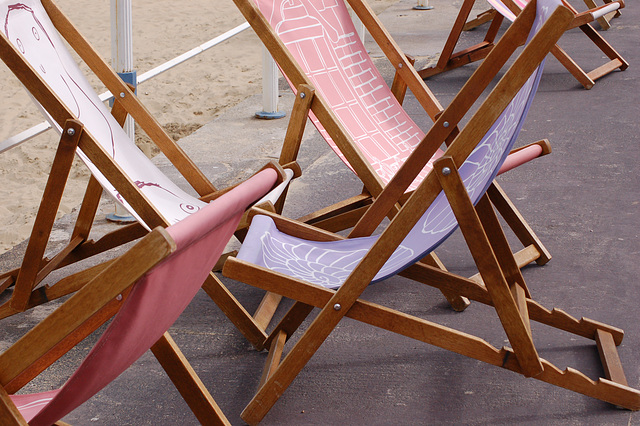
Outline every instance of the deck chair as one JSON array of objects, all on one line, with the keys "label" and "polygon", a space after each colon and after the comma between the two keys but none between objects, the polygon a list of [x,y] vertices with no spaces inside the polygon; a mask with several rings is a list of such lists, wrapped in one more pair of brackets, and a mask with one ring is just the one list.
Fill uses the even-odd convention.
[{"label": "deck chair", "polygon": [[[390,88],[379,73],[358,36],[345,4],[338,1],[332,2],[330,7],[308,3],[261,0],[255,2],[256,7],[246,0],[235,0],[237,5],[280,67],[296,95],[289,126],[279,161],[283,166],[297,159],[303,132],[308,116],[334,151],[356,174],[364,185],[363,193],[305,216],[299,220],[334,232],[352,227],[374,198],[378,196],[425,135],[402,107],[401,102],[407,87],[412,91],[426,112],[434,119],[441,113],[442,107],[391,38],[371,9],[364,3],[358,3],[357,14],[396,70],[396,77]],[[551,256],[510,200],[496,183],[491,190],[500,211],[525,247],[521,252],[523,265],[533,261],[544,264]],[[551,149],[544,141],[521,149],[508,159],[509,168],[547,152]],[[409,187],[403,201],[418,185],[431,168],[432,160]],[[463,309],[466,304],[450,300],[457,309]],[[442,155],[442,150],[433,152],[433,160]],[[437,257],[430,260],[438,264]]]},{"label": "deck chair", "polygon": [[[19,268],[0,274],[0,287],[15,286],[10,300],[0,307],[0,319],[77,290],[106,265],[100,265],[66,278],[52,286],[39,285],[52,271],[139,238],[157,226],[169,226],[191,215],[229,189],[217,190],[186,154],[165,132],[131,90],[100,57],[51,0],[2,0],[0,4],[0,12],[3,23],[0,30],[0,57],[20,80],[54,127],[61,132],[61,138],[22,264]],[[92,173],[69,244],[50,259],[43,257],[70,168],[76,153]],[[262,342],[266,336],[261,328],[212,273],[203,287],[252,343]],[[166,156],[192,188],[187,192],[173,182],[150,161],[120,127],[129,113]],[[94,241],[89,236],[103,189],[139,220],[134,224],[122,227]],[[66,47],[62,37],[115,96],[115,103],[111,111],[102,103]],[[280,182],[285,182],[295,174],[292,168],[286,172],[273,163],[270,167],[280,169]]]},{"label": "deck chair", "polygon": [[[117,377],[150,348],[202,424],[229,424],[226,418],[173,341],[167,331],[191,301],[218,260],[248,206],[271,189],[277,178],[277,172],[268,168],[183,220],[166,228],[157,227],[126,253],[114,261],[55,311],[0,355],[0,424],[52,425],[94,395]],[[79,327],[97,315],[117,311],[116,315],[85,359],[60,389],[36,394],[9,395],[18,389],[25,373],[43,357],[48,357]]]},{"label": "deck chair", "polygon": [[[270,335],[270,350],[260,388],[241,416],[249,425],[259,422],[283,393],[337,324],[345,316],[547,382],[631,409],[640,409],[640,391],[627,387],[616,348],[622,337],[623,330],[584,318],[579,320],[560,310],[548,310],[534,300],[516,263],[486,192],[517,137],[542,74],[542,62],[574,15],[557,0],[532,0],[438,119],[431,130],[353,229],[348,238],[272,214],[255,214],[239,255],[227,261],[223,270],[225,276],[289,297],[296,302]],[[358,298],[368,285],[398,273],[422,283],[453,292],[494,307],[512,347],[497,349],[481,338]],[[532,339],[530,319],[598,342],[607,376],[596,381],[573,369],[562,371],[538,355]],[[371,235],[435,151],[469,110],[477,91],[483,90],[526,39],[526,45],[511,66],[434,165],[432,169],[380,235]],[[480,273],[481,280],[468,279],[421,262],[422,258],[446,239],[459,226]],[[280,363],[283,344],[314,307],[322,309]],[[357,12],[358,0],[349,2]]]},{"label": "deck chair", "polygon": [[[504,18],[513,21],[515,17],[526,4],[527,0],[487,0],[497,13],[490,13],[486,15],[492,21],[482,42],[454,53],[462,31],[466,26],[466,22],[476,0],[465,0],[456,19],[438,60],[436,64],[418,71],[421,77],[426,78],[483,59],[494,46],[494,42]],[[557,45],[550,51],[558,60],[578,81],[586,89],[592,88],[596,80],[618,69],[625,70],[630,64],[589,24],[595,20],[602,19],[624,7],[624,0],[608,1],[602,6],[592,8],[584,12],[579,12],[565,1],[564,5],[574,13],[574,20],[568,29],[579,28],[596,46],[605,55],[609,58],[608,62],[588,72],[584,71],[562,48]],[[479,17],[479,22],[485,20]]]}]

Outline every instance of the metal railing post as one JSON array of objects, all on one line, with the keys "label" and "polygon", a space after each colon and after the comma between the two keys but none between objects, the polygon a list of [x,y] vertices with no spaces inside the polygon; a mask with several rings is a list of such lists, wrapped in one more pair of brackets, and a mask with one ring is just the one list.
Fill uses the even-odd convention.
[{"label": "metal railing post", "polygon": [[[132,0],[111,0],[111,44],[112,65],[114,69],[126,83],[137,86],[137,82],[136,73],[133,69],[132,15]],[[120,203],[115,202],[115,212],[105,216],[107,220],[118,223],[129,223],[137,221]],[[135,123],[132,117],[127,117],[123,127],[128,136],[134,140],[135,136]]]},{"label": "metal railing post", "polygon": [[278,86],[279,70],[274,60],[266,48],[262,46],[263,55],[262,64],[262,70],[263,110],[255,113],[255,117],[263,119],[276,119],[286,117],[286,113],[278,111],[278,101],[279,91]]}]

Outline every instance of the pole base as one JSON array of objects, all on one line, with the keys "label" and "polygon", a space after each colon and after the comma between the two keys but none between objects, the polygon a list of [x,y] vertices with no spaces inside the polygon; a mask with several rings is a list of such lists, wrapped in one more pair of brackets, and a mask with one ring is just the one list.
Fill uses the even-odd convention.
[{"label": "pole base", "polygon": [[129,215],[123,216],[119,215],[115,213],[110,213],[105,216],[106,220],[119,224],[127,224],[132,223],[137,221],[134,217]]},{"label": "pole base", "polygon": [[282,118],[286,116],[286,113],[282,112],[271,112],[261,111],[255,113],[255,116],[260,119],[268,119],[266,120],[274,119],[278,119]]}]

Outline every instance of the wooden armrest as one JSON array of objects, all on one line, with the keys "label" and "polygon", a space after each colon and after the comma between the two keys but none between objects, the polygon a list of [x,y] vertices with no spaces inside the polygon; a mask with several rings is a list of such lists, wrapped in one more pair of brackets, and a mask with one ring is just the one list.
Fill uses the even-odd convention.
[{"label": "wooden armrest", "polygon": [[282,232],[301,238],[313,241],[334,241],[346,238],[341,236],[292,219],[286,218],[278,214],[256,207],[252,207],[248,213],[248,222],[250,223],[254,216],[259,215],[264,215],[270,217],[275,223],[277,228]]}]

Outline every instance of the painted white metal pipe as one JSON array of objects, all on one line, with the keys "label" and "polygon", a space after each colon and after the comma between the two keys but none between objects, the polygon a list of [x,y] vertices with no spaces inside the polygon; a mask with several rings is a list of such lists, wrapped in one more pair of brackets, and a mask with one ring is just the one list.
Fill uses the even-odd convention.
[{"label": "painted white metal pipe", "polygon": [[[249,28],[249,24],[246,22],[185,53],[150,70],[138,76],[137,81],[139,85],[199,54]],[[1,153],[29,140],[34,137],[50,129],[51,125],[45,121],[3,141],[0,144],[0,153]],[[103,101],[111,100],[114,96],[109,92],[105,92],[100,95],[100,99]]]},{"label": "painted white metal pipe", "polygon": [[[111,0],[111,45],[112,65],[115,71],[121,75],[125,81],[136,86],[137,82],[133,68],[132,4],[132,0]],[[115,202],[115,212],[106,216],[108,220],[119,223],[129,223],[137,220],[119,203]],[[135,123],[132,117],[128,116],[123,127],[128,136],[133,140],[135,139]]]},{"label": "painted white metal pipe", "polygon": [[286,113],[278,111],[278,101],[279,91],[278,86],[279,70],[275,62],[267,49],[262,45],[262,81],[263,103],[263,110],[255,114],[257,118],[268,119],[275,119],[284,117]]}]

